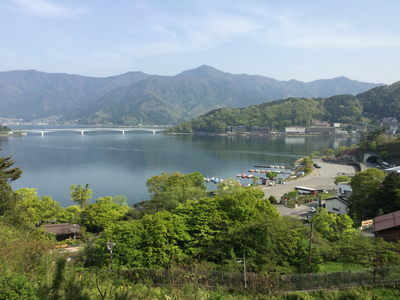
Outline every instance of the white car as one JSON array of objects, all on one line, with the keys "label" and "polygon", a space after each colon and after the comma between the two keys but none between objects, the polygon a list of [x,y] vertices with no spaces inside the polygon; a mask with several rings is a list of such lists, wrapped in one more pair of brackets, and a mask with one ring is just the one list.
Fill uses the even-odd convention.
[{"label": "white car", "polygon": [[310,207],[310,208],[309,212],[314,213],[316,212],[316,209],[314,207]]}]

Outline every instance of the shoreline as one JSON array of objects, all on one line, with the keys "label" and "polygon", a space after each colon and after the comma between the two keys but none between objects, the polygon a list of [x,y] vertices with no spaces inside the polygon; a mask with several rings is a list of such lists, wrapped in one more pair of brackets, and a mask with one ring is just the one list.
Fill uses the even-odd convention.
[{"label": "shoreline", "polygon": [[242,133],[228,133],[206,132],[193,132],[191,133],[164,133],[162,134],[171,135],[195,135],[216,136],[258,136],[287,137],[333,137],[351,138],[353,135],[347,134],[346,135],[340,134],[297,134],[275,133],[252,133],[248,132]]}]

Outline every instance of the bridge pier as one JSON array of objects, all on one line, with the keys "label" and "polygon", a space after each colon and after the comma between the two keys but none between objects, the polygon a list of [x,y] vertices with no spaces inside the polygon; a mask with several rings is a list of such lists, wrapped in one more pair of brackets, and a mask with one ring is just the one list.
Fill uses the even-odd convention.
[{"label": "bridge pier", "polygon": [[155,130],[153,130],[152,133],[155,134]]},{"label": "bridge pier", "polygon": [[126,131],[122,131],[123,136],[125,132]]},{"label": "bridge pier", "polygon": [[81,135],[84,135],[84,131],[81,131]]},{"label": "bridge pier", "polygon": [[41,132],[41,136],[44,136],[44,132]]}]

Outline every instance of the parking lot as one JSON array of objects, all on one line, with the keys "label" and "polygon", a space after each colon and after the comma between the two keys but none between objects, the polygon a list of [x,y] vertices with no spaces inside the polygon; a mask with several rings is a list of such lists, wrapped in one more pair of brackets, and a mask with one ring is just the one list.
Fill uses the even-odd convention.
[{"label": "parking lot", "polygon": [[318,164],[321,168],[312,170],[314,171],[311,174],[303,178],[295,179],[297,180],[288,181],[283,185],[279,185],[271,187],[267,186],[263,186],[262,190],[263,190],[267,198],[272,195],[278,200],[280,200],[281,196],[286,193],[293,190],[295,186],[302,186],[317,189],[323,189],[328,190],[337,189],[337,187],[334,183],[334,177],[336,177],[340,171],[340,173],[352,176],[356,174],[356,170],[353,166],[334,164],[324,162],[320,159],[314,159],[314,163]]}]

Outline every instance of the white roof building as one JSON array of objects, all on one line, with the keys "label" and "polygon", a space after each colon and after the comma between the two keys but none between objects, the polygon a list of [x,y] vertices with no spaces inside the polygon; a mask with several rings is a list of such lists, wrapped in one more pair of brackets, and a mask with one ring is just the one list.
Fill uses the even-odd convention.
[{"label": "white roof building", "polygon": [[299,126],[288,126],[290,127],[285,127],[285,132],[288,133],[305,133],[305,127]]}]

